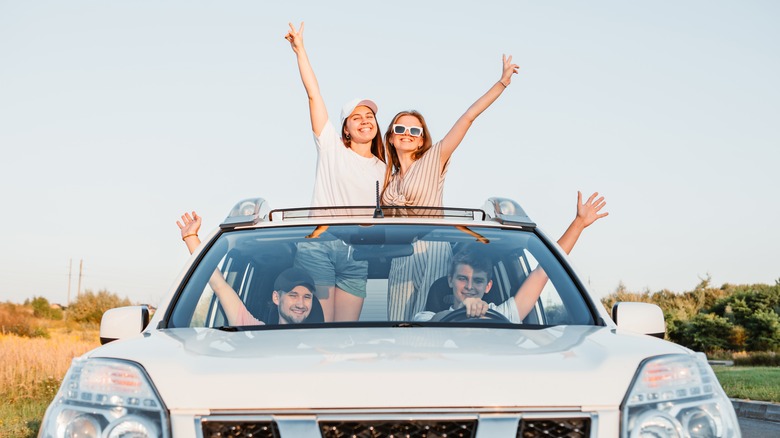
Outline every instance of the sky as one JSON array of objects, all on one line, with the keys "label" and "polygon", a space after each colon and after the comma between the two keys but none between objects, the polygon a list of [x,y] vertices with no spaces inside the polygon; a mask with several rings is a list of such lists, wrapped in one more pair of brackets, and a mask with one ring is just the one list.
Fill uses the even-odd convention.
[{"label": "sky", "polygon": [[37,295],[62,304],[79,291],[105,289],[136,302],[155,304],[164,298],[189,257],[175,222],[183,212],[195,210],[204,217],[202,235],[216,228],[239,199],[264,197],[273,208],[306,206],[311,198],[316,157],[305,94],[291,47],[283,38],[290,22],[305,22],[304,41],[332,119],[337,120],[342,103],[360,96],[375,99],[382,130],[397,111],[415,108],[424,114],[434,139],[440,139],[464,111],[501,77],[501,54],[510,54],[521,69],[503,95],[477,119],[451,160],[444,195],[445,205],[478,208],[491,196],[513,197],[548,235],[559,236],[574,216],[577,191],[603,193],[610,216],[587,228],[570,257],[595,296],[605,296],[623,285],[630,291],[690,290],[707,277],[713,285],[775,282],[780,276],[780,199],[780,3],[773,1],[490,1],[303,1],[289,2],[229,1],[0,1],[0,301],[20,302]]}]

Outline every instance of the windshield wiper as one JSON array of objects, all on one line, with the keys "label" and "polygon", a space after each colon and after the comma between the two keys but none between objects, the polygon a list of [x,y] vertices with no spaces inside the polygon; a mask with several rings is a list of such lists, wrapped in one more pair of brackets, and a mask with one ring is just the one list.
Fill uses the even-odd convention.
[{"label": "windshield wiper", "polygon": [[237,332],[238,330],[238,328],[234,326],[221,326],[220,327],[216,327],[214,328],[221,331],[232,332]]}]

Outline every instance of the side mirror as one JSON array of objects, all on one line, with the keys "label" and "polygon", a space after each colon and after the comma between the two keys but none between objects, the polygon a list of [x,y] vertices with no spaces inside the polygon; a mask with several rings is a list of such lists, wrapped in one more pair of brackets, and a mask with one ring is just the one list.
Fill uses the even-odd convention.
[{"label": "side mirror", "polygon": [[125,338],[136,335],[142,332],[148,324],[150,319],[150,314],[148,306],[144,305],[140,306],[130,306],[110,309],[103,314],[100,326],[100,341],[102,345],[112,341]]},{"label": "side mirror", "polygon": [[663,313],[660,307],[654,304],[637,302],[617,302],[612,309],[612,318],[619,329],[652,336],[663,338],[665,331],[665,323]]}]

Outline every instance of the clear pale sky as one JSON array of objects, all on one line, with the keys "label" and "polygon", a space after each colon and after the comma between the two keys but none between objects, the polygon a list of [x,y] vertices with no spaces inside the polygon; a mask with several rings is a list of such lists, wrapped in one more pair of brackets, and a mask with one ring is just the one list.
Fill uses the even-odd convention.
[{"label": "clear pale sky", "polygon": [[81,290],[107,289],[136,302],[158,304],[189,257],[175,223],[182,212],[195,209],[204,217],[203,235],[216,227],[237,200],[261,195],[275,208],[307,205],[311,196],[316,154],[310,129],[306,97],[289,44],[283,38],[289,22],[306,22],[304,40],[332,118],[344,102],[358,96],[373,98],[379,105],[378,120],[383,131],[396,111],[415,107],[425,115],[435,140],[441,138],[461,114],[501,76],[501,53],[512,54],[521,68],[502,97],[477,120],[452,159],[444,194],[446,205],[479,208],[490,195],[515,198],[547,233],[558,236],[574,216],[577,190],[604,193],[610,216],[586,230],[571,258],[598,297],[614,291],[621,282],[631,291],[691,290],[708,274],[714,283],[773,283],[780,275],[780,171],[780,3],[773,1],[450,1],[338,2],[178,1],[0,1],[0,301],[20,302],[35,295],[63,304],[67,300],[69,265],[72,260],[71,295],[76,296],[79,260],[84,264]]}]

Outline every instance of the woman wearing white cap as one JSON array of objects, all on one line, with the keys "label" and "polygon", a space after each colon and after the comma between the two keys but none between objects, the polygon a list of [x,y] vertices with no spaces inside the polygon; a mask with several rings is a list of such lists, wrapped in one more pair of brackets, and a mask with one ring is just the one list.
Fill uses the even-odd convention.
[{"label": "woman wearing white cap", "polygon": [[[386,168],[384,147],[376,118],[377,105],[369,99],[356,99],[345,104],[342,110],[339,131],[331,122],[314,73],[304,47],[303,38],[303,22],[297,31],[291,22],[285,39],[289,41],[296,56],[301,78],[308,97],[311,123],[318,155],[312,207],[343,206],[368,206],[376,204],[376,183],[384,181]],[[359,317],[366,294],[367,262],[351,260],[348,247],[340,242],[325,243],[305,243],[298,246],[296,264],[306,269],[314,278],[318,297],[322,305],[325,321],[355,321]]]},{"label": "woman wearing white cap", "polygon": [[[433,143],[428,128],[422,115],[414,110],[400,112],[394,117],[387,130],[385,137],[390,163],[382,196],[382,205],[442,207],[443,186],[451,156],[465,136],[475,119],[499,97],[511,82],[512,75],[517,73],[519,66],[512,63],[512,56],[502,56],[503,69],[500,80],[493,84],[488,91],[469,107],[440,141]],[[436,279],[447,274],[450,262],[451,252],[449,245],[432,242],[417,242],[414,254],[407,257],[393,259],[388,284],[388,316],[390,320],[409,320],[417,313],[424,309],[429,288]],[[426,214],[413,210],[410,214]]]}]

